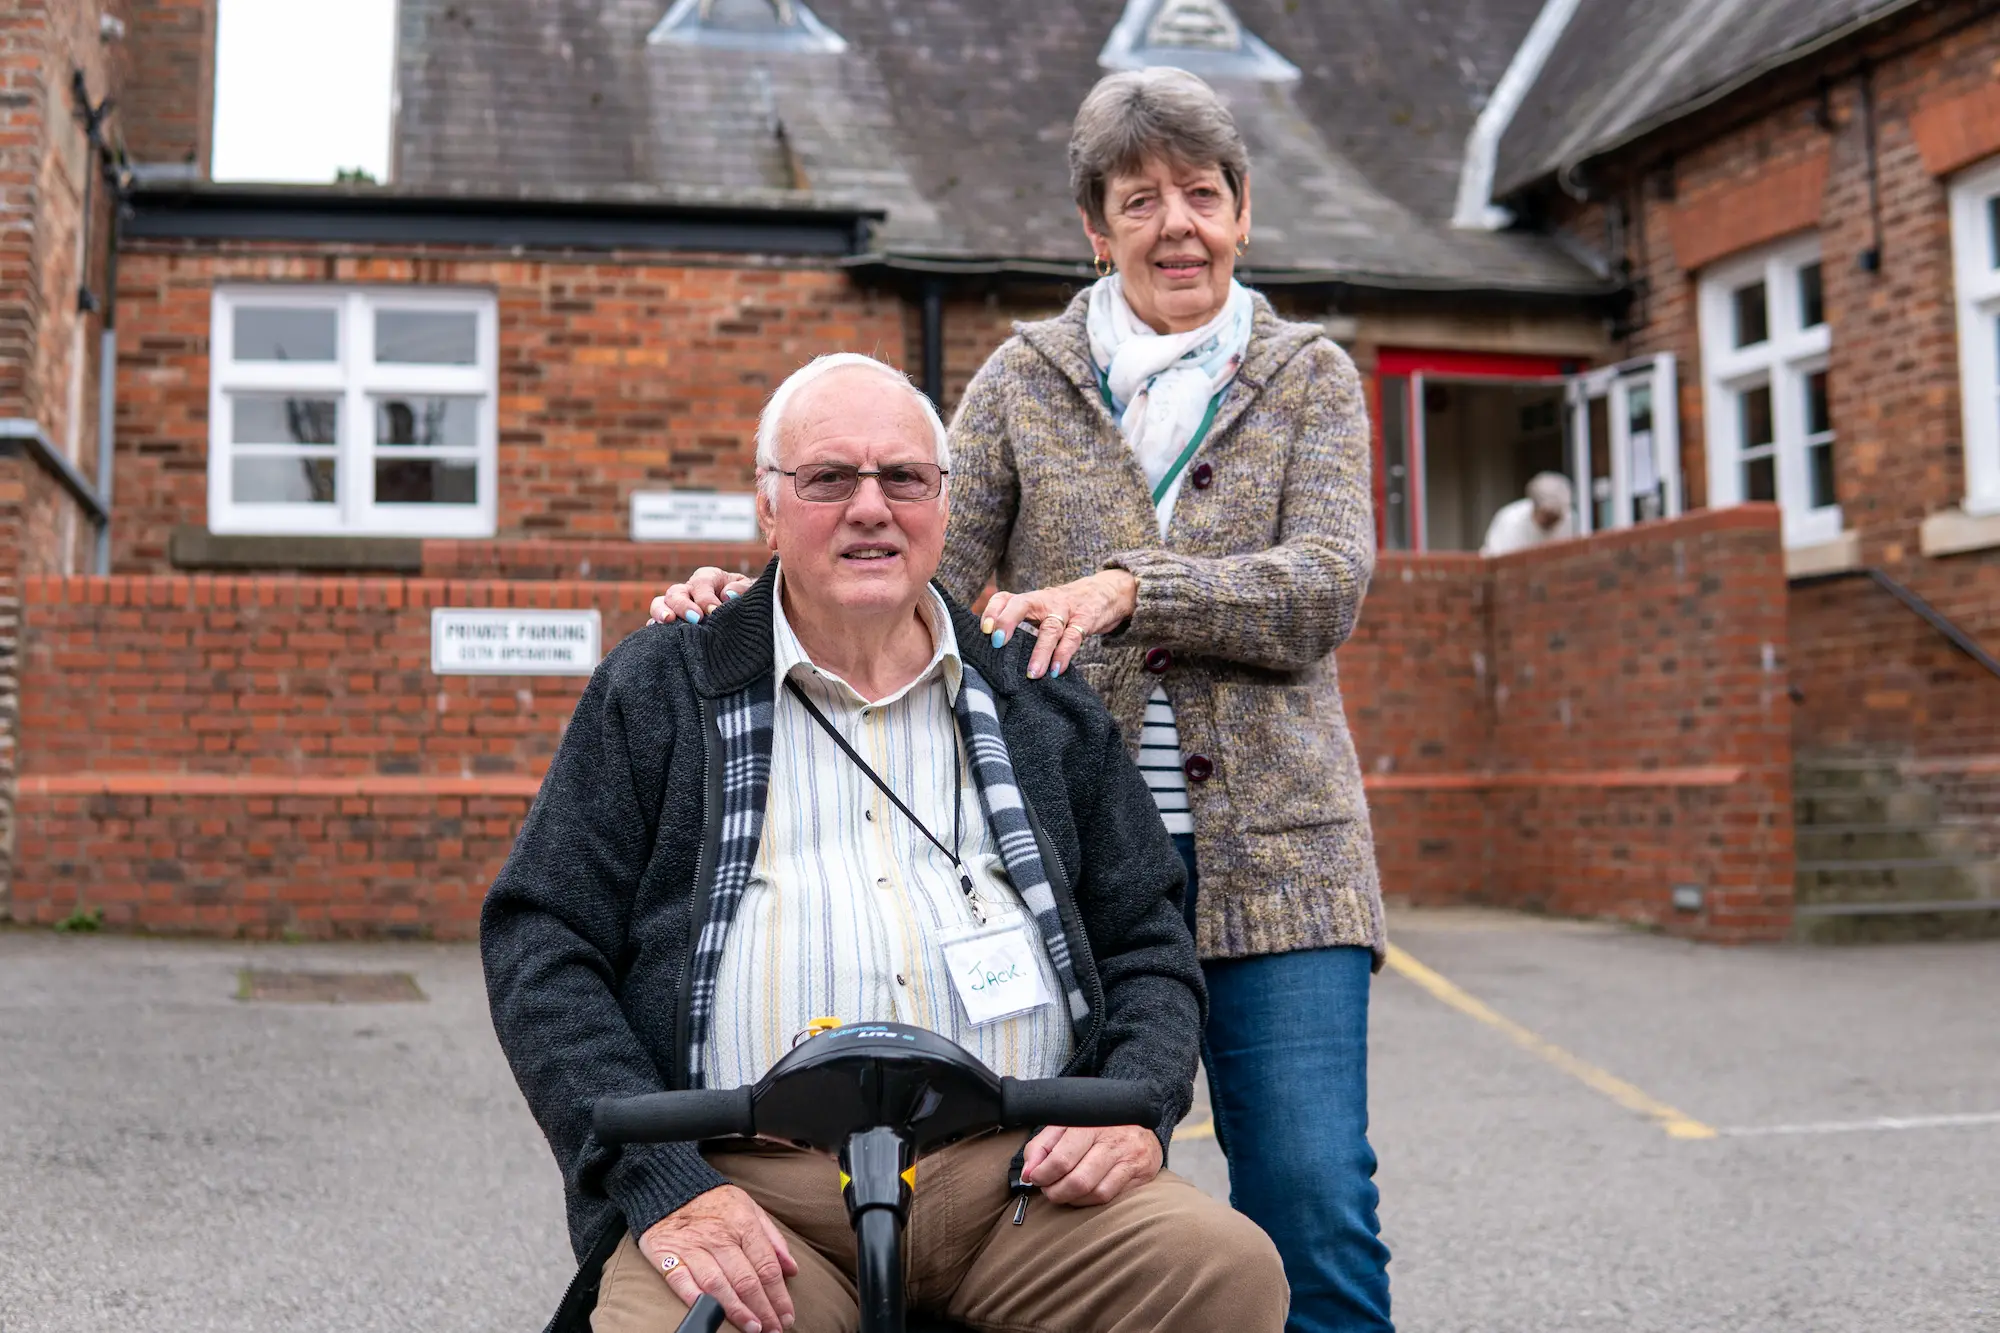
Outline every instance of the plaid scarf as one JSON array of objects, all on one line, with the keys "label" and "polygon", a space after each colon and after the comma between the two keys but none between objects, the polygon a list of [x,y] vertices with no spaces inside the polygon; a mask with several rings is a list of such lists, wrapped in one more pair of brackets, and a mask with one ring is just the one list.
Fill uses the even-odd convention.
[{"label": "plaid scarf", "polygon": [[[706,918],[695,948],[690,999],[687,1087],[704,1087],[704,1055],[714,1008],[716,980],[728,931],[753,873],[767,800],[773,743],[775,684],[767,675],[723,699],[717,715],[724,765],[719,849]],[[966,664],[954,709],[986,816],[1009,876],[1036,924],[1062,988],[1074,1028],[1080,1037],[1090,1011],[1075,974],[1072,954],[1001,730],[991,689],[975,669]]]}]

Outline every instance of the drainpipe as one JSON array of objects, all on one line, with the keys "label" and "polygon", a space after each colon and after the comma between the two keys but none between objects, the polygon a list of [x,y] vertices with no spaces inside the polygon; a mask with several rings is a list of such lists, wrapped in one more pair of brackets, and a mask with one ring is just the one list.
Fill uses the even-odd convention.
[{"label": "drainpipe", "polygon": [[1577,10],[1580,0],[1547,0],[1481,111],[1467,140],[1452,225],[1463,230],[1498,230],[1512,224],[1511,212],[1492,204],[1491,195],[1500,144],[1520,106],[1533,87],[1554,48]]},{"label": "drainpipe", "polygon": [[943,288],[940,282],[932,280],[924,284],[922,303],[922,374],[924,391],[941,413],[943,409],[944,364],[943,341]]},{"label": "drainpipe", "polygon": [[97,491],[103,506],[103,517],[97,528],[95,572],[100,575],[112,573],[111,528],[115,463],[115,428],[117,357],[116,315],[117,305],[117,276],[122,220],[126,199],[116,164],[106,159],[105,169],[111,192],[111,213],[100,341]]}]

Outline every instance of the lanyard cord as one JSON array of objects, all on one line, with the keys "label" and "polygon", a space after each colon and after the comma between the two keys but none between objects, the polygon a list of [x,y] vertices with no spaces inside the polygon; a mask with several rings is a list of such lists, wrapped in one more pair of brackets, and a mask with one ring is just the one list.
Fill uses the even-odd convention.
[{"label": "lanyard cord", "polygon": [[962,768],[957,735],[953,744],[953,840],[950,848],[941,842],[862,757],[803,691],[796,681],[787,677],[785,687],[835,743],[882,792],[925,838],[947,857],[958,874],[960,887],[977,922],[984,926],[986,915],[976,896],[970,877],[966,872],[958,850],[962,842]]}]

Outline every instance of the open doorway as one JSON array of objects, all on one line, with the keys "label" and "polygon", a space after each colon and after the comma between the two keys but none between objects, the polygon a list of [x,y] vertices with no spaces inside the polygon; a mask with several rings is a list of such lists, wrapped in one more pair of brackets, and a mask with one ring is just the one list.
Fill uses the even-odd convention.
[{"label": "open doorway", "polygon": [[1552,358],[1383,350],[1378,357],[1378,542],[1387,550],[1477,551],[1497,511],[1524,496],[1528,480],[1544,470],[1569,477],[1575,501],[1572,526],[1578,535],[1678,515],[1681,507],[1674,357],[1667,353],[1587,370]]},{"label": "open doorway", "polygon": [[1422,488],[1427,549],[1442,551],[1475,551],[1480,548],[1489,523],[1501,508],[1523,496],[1529,479],[1543,471],[1569,474],[1564,426],[1564,389],[1560,383],[1452,380],[1424,377],[1422,387],[1424,457]]}]

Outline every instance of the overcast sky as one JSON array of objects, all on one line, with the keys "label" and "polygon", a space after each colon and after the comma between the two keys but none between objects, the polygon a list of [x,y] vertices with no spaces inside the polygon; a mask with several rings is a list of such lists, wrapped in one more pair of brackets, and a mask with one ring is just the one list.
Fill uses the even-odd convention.
[{"label": "overcast sky", "polygon": [[396,0],[219,0],[216,93],[212,173],[217,180],[327,182],[342,168],[363,168],[379,181],[388,179]]}]

